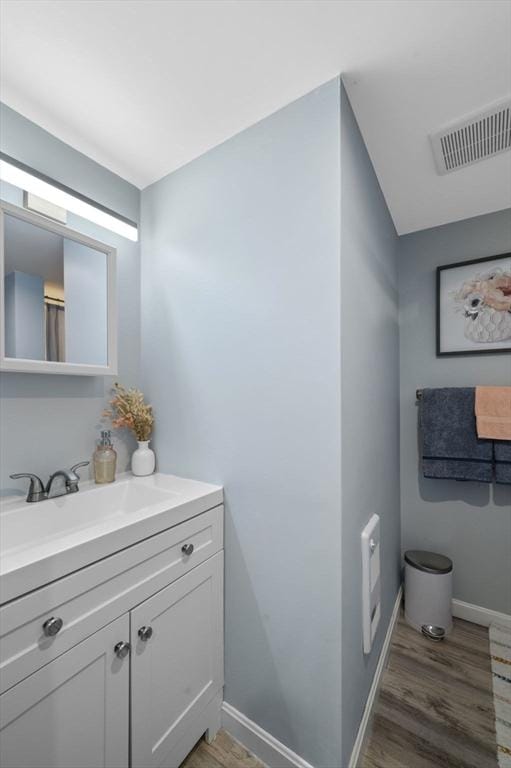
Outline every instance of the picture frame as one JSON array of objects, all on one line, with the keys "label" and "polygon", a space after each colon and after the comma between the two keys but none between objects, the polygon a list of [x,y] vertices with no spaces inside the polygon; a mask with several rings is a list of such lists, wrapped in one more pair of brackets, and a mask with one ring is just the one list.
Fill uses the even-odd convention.
[{"label": "picture frame", "polygon": [[492,256],[438,266],[436,272],[436,357],[511,353],[511,252]]}]

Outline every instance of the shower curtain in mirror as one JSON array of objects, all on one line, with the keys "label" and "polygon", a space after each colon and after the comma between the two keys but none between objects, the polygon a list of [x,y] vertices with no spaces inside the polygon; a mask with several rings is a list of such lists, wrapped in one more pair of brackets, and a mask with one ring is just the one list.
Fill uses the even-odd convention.
[{"label": "shower curtain in mirror", "polygon": [[65,312],[64,307],[54,304],[46,303],[46,357],[47,361],[65,362]]}]

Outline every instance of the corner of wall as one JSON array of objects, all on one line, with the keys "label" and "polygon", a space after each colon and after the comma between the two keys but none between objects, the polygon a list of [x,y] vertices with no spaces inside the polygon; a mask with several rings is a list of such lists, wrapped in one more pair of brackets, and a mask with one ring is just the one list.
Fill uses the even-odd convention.
[{"label": "corner of wall", "polygon": [[[400,555],[401,551],[399,473],[399,346],[397,260],[397,234],[344,87],[341,81],[341,372],[342,512],[342,765],[348,763],[371,689],[400,586]],[[363,654],[361,596],[361,532],[374,512],[380,516],[382,603],[382,615],[371,653],[367,656]]]}]

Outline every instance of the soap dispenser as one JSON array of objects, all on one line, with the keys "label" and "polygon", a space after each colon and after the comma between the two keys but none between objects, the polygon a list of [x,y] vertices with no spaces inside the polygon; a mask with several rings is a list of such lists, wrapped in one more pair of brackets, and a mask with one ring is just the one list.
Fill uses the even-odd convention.
[{"label": "soap dispenser", "polygon": [[95,483],[100,484],[109,483],[114,481],[116,468],[117,454],[112,444],[111,437],[111,433],[108,429],[101,432],[101,437],[97,447],[94,453],[94,465]]}]

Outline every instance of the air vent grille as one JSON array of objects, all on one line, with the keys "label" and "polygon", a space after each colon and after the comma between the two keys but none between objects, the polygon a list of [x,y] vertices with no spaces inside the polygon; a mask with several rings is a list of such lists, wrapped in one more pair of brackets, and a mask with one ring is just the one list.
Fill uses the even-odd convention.
[{"label": "air vent grille", "polygon": [[445,174],[508,150],[511,149],[511,99],[507,99],[492,106],[477,114],[451,124],[431,135],[431,140],[437,168],[439,174]]}]

